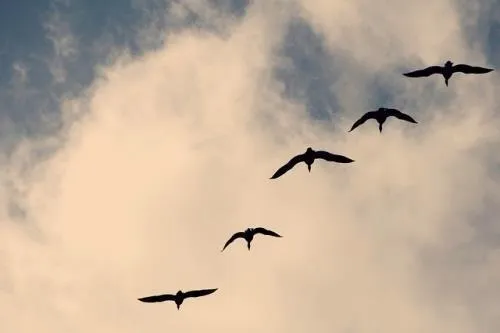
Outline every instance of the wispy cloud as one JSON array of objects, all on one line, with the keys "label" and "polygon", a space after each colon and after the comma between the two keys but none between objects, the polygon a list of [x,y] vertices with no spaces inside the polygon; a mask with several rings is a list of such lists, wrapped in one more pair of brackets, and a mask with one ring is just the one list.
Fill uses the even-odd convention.
[{"label": "wispy cloud", "polygon": [[46,31],[46,37],[51,41],[53,49],[53,55],[50,59],[48,65],[51,72],[56,83],[63,83],[66,79],[66,62],[69,60],[73,60],[78,53],[78,42],[75,36],[72,32],[68,19],[64,17],[64,14],[60,7],[66,7],[70,5],[70,1],[58,1],[53,3],[52,9],[49,14],[48,18],[45,22],[44,27]]},{"label": "wispy cloud", "polygon": [[[498,120],[494,113],[499,104],[494,90],[499,81],[495,74],[473,77],[455,76],[447,89],[439,77],[411,80],[401,76],[400,69],[440,63],[448,58],[484,64],[485,57],[480,48],[469,48],[467,36],[478,32],[461,20],[461,7],[451,0],[431,5],[416,1],[375,3],[366,1],[330,2],[310,0],[297,3],[254,1],[239,20],[201,2],[189,2],[189,10],[224,29],[224,35],[197,28],[169,31],[162,46],[139,57],[117,56],[115,62],[99,71],[90,88],[60,106],[68,117],[63,131],[53,136],[60,146],[44,161],[28,159],[33,142],[27,140],[15,157],[4,162],[2,176],[20,189],[23,206],[32,223],[23,226],[7,213],[8,191],[2,190],[0,252],[3,274],[0,280],[5,332],[136,332],[140,331],[299,332],[489,332],[499,325],[499,309],[493,305],[500,294],[495,278],[498,274],[498,241],[490,222],[498,215]],[[321,37],[330,60],[321,64],[334,77],[329,88],[339,105],[336,127],[312,118],[302,100],[283,93],[284,85],[274,71],[283,62],[282,46],[291,22],[298,16]],[[389,90],[387,103],[399,103],[420,122],[416,126],[388,119],[382,136],[371,122],[348,134],[346,130],[362,113],[374,108],[372,95]],[[277,167],[309,146],[344,154],[356,160],[351,165],[329,165],[318,160],[310,174],[301,165],[275,182],[268,179]],[[171,304],[146,305],[135,300],[142,295],[196,288],[221,288],[206,298],[186,302],[180,312]],[[256,239],[251,252],[240,243],[221,255],[220,248],[233,231],[257,225],[268,227],[285,236],[280,240]],[[53,23],[59,59],[71,58],[79,48],[66,23]],[[373,86],[373,76],[379,76],[380,86]],[[487,243],[482,230],[490,230]]]}]

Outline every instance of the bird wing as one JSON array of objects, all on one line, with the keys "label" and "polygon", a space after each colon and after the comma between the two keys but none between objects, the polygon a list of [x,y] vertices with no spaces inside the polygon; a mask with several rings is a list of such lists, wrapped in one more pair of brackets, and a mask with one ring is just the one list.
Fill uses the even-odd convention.
[{"label": "bird wing", "polygon": [[410,116],[396,109],[387,109],[389,114],[389,116],[393,116],[399,119],[407,121],[413,123],[419,123]]},{"label": "bird wing", "polygon": [[409,77],[427,77],[434,74],[442,74],[443,68],[440,66],[431,66],[424,69],[412,71],[412,72],[405,73],[402,75]]},{"label": "bird wing", "polygon": [[195,290],[184,293],[184,298],[194,297],[198,297],[208,295],[213,293],[219,288],[214,288],[216,289],[211,289]]},{"label": "bird wing", "polygon": [[354,130],[356,128],[364,123],[368,120],[375,117],[374,116],[376,111],[370,111],[366,113],[354,123],[349,131],[350,132]]},{"label": "bird wing", "polygon": [[243,232],[238,232],[234,234],[233,234],[230,239],[226,242],[221,252],[231,243],[238,238],[245,236]]},{"label": "bird wing", "polygon": [[277,170],[274,174],[270,179],[275,179],[279,177],[294,167],[297,163],[305,161],[304,160],[304,154],[301,154],[294,157],[288,162]]},{"label": "bird wing", "polygon": [[453,66],[453,72],[461,72],[467,74],[484,74],[493,71],[493,69],[485,68],[476,66],[472,66],[464,64],[458,64]]},{"label": "bird wing", "polygon": [[174,301],[175,299],[175,295],[169,294],[164,294],[162,295],[157,295],[140,298],[138,300],[142,302],[151,303],[169,301]]},{"label": "bird wing", "polygon": [[282,237],[282,236],[278,234],[273,231],[266,229],[262,227],[258,227],[254,229],[254,234],[260,233],[260,234],[277,237]]},{"label": "bird wing", "polygon": [[315,154],[315,158],[319,158],[328,161],[340,163],[350,163],[355,161],[343,155],[341,155],[333,154],[326,151],[316,151]]}]

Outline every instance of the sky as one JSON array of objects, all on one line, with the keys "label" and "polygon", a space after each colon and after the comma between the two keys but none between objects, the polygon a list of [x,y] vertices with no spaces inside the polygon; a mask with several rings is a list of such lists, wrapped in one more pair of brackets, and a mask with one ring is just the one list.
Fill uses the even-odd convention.
[{"label": "sky", "polygon": [[[440,76],[411,80],[400,73],[450,61],[494,68],[500,66],[500,5],[493,0],[387,1],[261,0],[132,0],[128,1],[18,0],[0,5],[0,212],[0,331],[12,333],[95,332],[205,332],[464,333],[495,333],[500,325],[500,229],[497,218],[500,213],[500,132],[498,74],[452,76],[448,88]],[[310,146],[353,158],[353,164],[314,163],[311,173],[301,164],[277,180],[268,179],[277,168]],[[363,113],[383,106],[399,108],[419,121],[416,125],[389,118],[382,134],[372,120],[348,134],[348,129]],[[147,304],[137,301],[138,297],[204,288],[219,288],[212,296],[186,300],[179,311],[171,303]],[[284,236],[278,239],[256,235],[250,252],[240,239],[221,253],[222,245],[235,232],[260,225]]]}]

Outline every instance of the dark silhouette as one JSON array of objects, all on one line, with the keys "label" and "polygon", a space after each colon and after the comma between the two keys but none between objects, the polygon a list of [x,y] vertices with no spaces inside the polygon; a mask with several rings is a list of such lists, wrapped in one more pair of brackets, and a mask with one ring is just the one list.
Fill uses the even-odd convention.
[{"label": "dark silhouette", "polygon": [[251,244],[251,242],[256,234],[260,233],[261,234],[276,237],[282,237],[282,236],[270,230],[260,227],[256,227],[258,228],[249,228],[242,232],[238,232],[232,235],[230,239],[226,242],[221,252],[230,244],[235,240],[238,238],[242,238],[246,240],[248,250],[250,250]]},{"label": "dark silhouette", "polygon": [[406,114],[396,109],[386,108],[380,108],[374,111],[370,111],[366,113],[359,119],[354,123],[349,131],[350,132],[370,119],[375,119],[379,124],[379,131],[382,132],[382,127],[384,123],[388,117],[393,116],[399,119],[407,121],[413,123],[418,123],[413,118]]},{"label": "dark silhouette", "polygon": [[174,301],[179,311],[180,306],[186,298],[193,297],[198,297],[208,295],[214,293],[218,288],[214,289],[195,290],[186,292],[185,293],[180,290],[174,295],[172,294],[167,294],[151,296],[141,298],[137,299],[142,302],[151,303],[161,302],[168,301]]},{"label": "dark silhouette", "polygon": [[493,71],[493,69],[485,68],[476,66],[472,66],[464,64],[453,65],[453,62],[447,60],[444,66],[431,66],[424,69],[414,71],[412,72],[402,74],[410,78],[427,77],[434,74],[440,74],[444,76],[446,86],[448,86],[448,82],[451,77],[454,73],[460,72],[466,74],[484,74]]},{"label": "dark silhouette", "polygon": [[345,156],[340,155],[332,154],[326,151],[314,151],[312,148],[308,147],[305,153],[298,155],[294,157],[288,162],[277,170],[273,176],[269,179],[275,179],[279,177],[294,167],[298,163],[303,162],[307,164],[308,169],[309,173],[311,170],[311,166],[314,162],[315,159],[321,159],[332,162],[343,163],[350,163],[355,161]]}]

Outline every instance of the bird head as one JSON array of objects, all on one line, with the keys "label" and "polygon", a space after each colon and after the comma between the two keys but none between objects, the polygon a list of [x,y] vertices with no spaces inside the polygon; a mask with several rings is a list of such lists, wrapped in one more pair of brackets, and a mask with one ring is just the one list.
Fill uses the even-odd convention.
[{"label": "bird head", "polygon": [[446,60],[445,66],[447,67],[451,67],[453,64],[453,62],[449,60],[447,62]]},{"label": "bird head", "polygon": [[315,151],[310,147],[308,147],[306,151],[306,153],[311,153]]},{"label": "bird head", "polygon": [[180,297],[184,294],[183,293],[180,289],[176,294],[176,296]]}]

